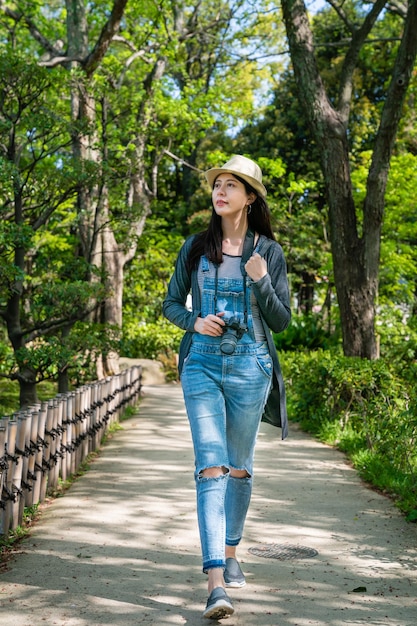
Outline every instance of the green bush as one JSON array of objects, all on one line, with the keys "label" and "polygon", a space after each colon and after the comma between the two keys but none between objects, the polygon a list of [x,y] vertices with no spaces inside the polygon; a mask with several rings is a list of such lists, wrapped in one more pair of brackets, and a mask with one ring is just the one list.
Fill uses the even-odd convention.
[{"label": "green bush", "polygon": [[299,421],[304,429],[314,434],[323,441],[337,446],[348,454],[361,476],[380,489],[396,496],[399,507],[412,517],[417,511],[417,409],[413,400],[416,396],[417,384],[415,379],[403,378],[401,364],[383,359],[372,361],[356,358],[350,358],[328,351],[318,351],[307,353],[285,353],[282,357],[284,374],[286,378],[290,419]]},{"label": "green bush", "polygon": [[120,354],[126,357],[133,358],[144,358],[161,361],[164,371],[166,380],[178,380],[177,356],[179,349],[180,342],[184,334],[184,332],[164,318],[162,318],[154,323],[149,323],[138,325],[137,327],[129,326],[129,330],[126,329],[123,335],[120,347]]},{"label": "green bush", "polygon": [[279,351],[310,350],[325,349],[329,349],[335,346],[339,346],[341,342],[341,335],[338,329],[329,330],[326,326],[321,315],[315,314],[310,314],[306,315],[293,315],[289,327],[282,333],[274,334],[274,341],[276,346]]},{"label": "green bush", "polygon": [[386,315],[384,317],[380,314],[378,322],[378,333],[381,339],[381,357],[387,361],[394,363],[401,373],[402,378],[412,381],[417,379],[417,316],[411,316],[405,324],[397,309],[390,316]]},{"label": "green bush", "polygon": [[123,356],[131,358],[139,358],[158,359],[161,354],[167,356],[178,352],[180,342],[184,332],[165,319],[162,319],[154,323],[150,323],[139,325],[135,328],[130,327],[129,332],[124,334],[121,341],[120,352]]}]

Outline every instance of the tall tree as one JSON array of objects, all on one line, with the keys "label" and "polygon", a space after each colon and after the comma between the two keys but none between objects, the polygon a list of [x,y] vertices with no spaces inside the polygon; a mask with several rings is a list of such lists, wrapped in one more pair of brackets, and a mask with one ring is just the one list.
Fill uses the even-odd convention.
[{"label": "tall tree", "polygon": [[[71,112],[74,123],[73,142],[74,155],[83,163],[96,165],[97,171],[97,182],[93,187],[80,183],[78,193],[78,203],[80,234],[84,255],[88,262],[100,270],[101,280],[107,284],[108,294],[96,316],[96,321],[121,326],[122,281],[122,271],[116,239],[110,225],[107,178],[103,174],[103,161],[105,156],[99,146],[96,94],[93,85],[95,73],[101,64],[113,39],[119,30],[127,0],[113,0],[109,17],[103,24],[98,36],[93,35],[90,41],[91,26],[87,18],[87,8],[85,0],[66,0],[67,30],[67,60],[61,59],[60,64],[64,63],[72,71]],[[117,373],[119,364],[112,362],[112,353],[99,358],[98,376]],[[111,361],[106,363],[108,357]]]},{"label": "tall tree", "polygon": [[[55,348],[50,350],[50,343],[88,314],[88,302],[92,293],[85,281],[86,267],[77,263],[76,252],[70,234],[63,231],[62,225],[71,223],[66,215],[76,192],[78,171],[69,153],[70,129],[64,107],[56,97],[55,88],[66,89],[62,74],[53,78],[49,73],[13,50],[0,50],[0,315],[6,326],[14,357],[10,363],[2,363],[1,374],[18,381],[20,388],[20,406],[24,407],[37,402],[36,385],[39,380],[50,375],[59,342],[55,341]],[[60,210],[60,219],[56,220],[55,237],[61,229],[59,241],[56,246],[61,254],[54,257],[43,255],[43,243],[51,240],[54,235],[53,221]]]},{"label": "tall tree", "polygon": [[[65,4],[52,2],[38,10],[24,2],[13,3],[12,8],[7,4],[2,7],[5,15],[17,25],[22,24],[27,28],[38,48],[38,62],[40,66],[51,68],[65,68],[71,75],[70,101],[71,105],[73,156],[81,165],[77,188],[78,225],[82,250],[88,265],[96,267],[99,271],[90,272],[91,283],[101,280],[107,283],[107,297],[100,307],[93,307],[95,321],[117,325],[121,325],[121,300],[120,271],[117,254],[117,245],[110,227],[107,180],[103,173],[103,156],[100,145],[96,95],[94,88],[94,77],[120,27],[127,0],[114,0],[100,12],[95,12],[86,0],[65,0]],[[62,19],[65,15],[66,29],[62,30]],[[99,375],[113,372],[113,367],[109,372],[99,371]],[[95,182],[90,176],[95,171]]]},{"label": "tall tree", "polygon": [[362,7],[331,3],[350,32],[350,37],[342,65],[337,98],[333,101],[326,90],[323,78],[319,71],[315,52],[316,47],[306,7],[302,0],[282,0],[283,16],[288,38],[291,59],[299,91],[299,98],[318,148],[327,196],[335,281],[341,317],[344,351],[346,355],[376,358],[378,353],[375,331],[375,310],[377,294],[382,222],[384,213],[384,199],[390,163],[403,105],[417,55],[417,0],[408,0],[403,20],[399,21],[398,32],[400,42],[392,73],[373,146],[373,154],[368,174],[366,195],[361,208],[362,220],[358,223],[358,208],[353,199],[348,132],[355,73],[360,53],[377,21],[389,4],[384,0],[376,0],[366,13]]}]

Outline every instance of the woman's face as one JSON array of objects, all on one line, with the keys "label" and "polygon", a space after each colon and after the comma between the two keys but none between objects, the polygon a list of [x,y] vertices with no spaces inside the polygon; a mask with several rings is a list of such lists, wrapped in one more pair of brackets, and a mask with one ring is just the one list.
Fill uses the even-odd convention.
[{"label": "woman's face", "polygon": [[215,212],[222,217],[238,217],[244,210],[246,213],[248,205],[254,201],[256,196],[252,193],[248,195],[245,188],[244,184],[237,179],[230,173],[219,174],[215,181],[212,192],[212,200]]}]

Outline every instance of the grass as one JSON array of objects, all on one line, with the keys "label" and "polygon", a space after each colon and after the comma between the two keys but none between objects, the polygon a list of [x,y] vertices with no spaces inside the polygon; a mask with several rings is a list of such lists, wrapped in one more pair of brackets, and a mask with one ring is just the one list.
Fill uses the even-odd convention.
[{"label": "grass", "polygon": [[10,531],[7,535],[0,535],[0,563],[3,568],[12,555],[20,541],[29,534],[31,528],[35,521],[39,518],[40,514],[39,503],[30,507],[24,508],[23,524]]},{"label": "grass", "polygon": [[[7,416],[19,411],[19,385],[17,381],[13,381],[4,378],[0,378],[0,417]],[[37,385],[38,401],[46,401],[56,396],[57,392],[57,383],[49,381],[43,381]]]},{"label": "grass", "polygon": [[300,423],[301,427],[321,441],[343,451],[359,474],[370,486],[391,498],[409,521],[417,522],[417,416],[415,401],[416,391],[415,372],[411,365],[407,368],[401,363],[386,358],[373,361],[347,357],[332,351],[317,351],[301,353],[286,353],[282,359],[284,375],[287,382],[288,411],[290,418]]}]

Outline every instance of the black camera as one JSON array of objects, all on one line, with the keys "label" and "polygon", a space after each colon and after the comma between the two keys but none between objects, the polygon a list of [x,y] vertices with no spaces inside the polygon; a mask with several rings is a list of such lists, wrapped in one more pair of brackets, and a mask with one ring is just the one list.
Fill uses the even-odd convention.
[{"label": "black camera", "polygon": [[235,350],[238,341],[243,335],[247,329],[246,325],[242,324],[238,318],[233,316],[227,322],[225,319],[225,325],[223,333],[220,344],[220,348],[223,353],[229,355],[233,354]]}]

